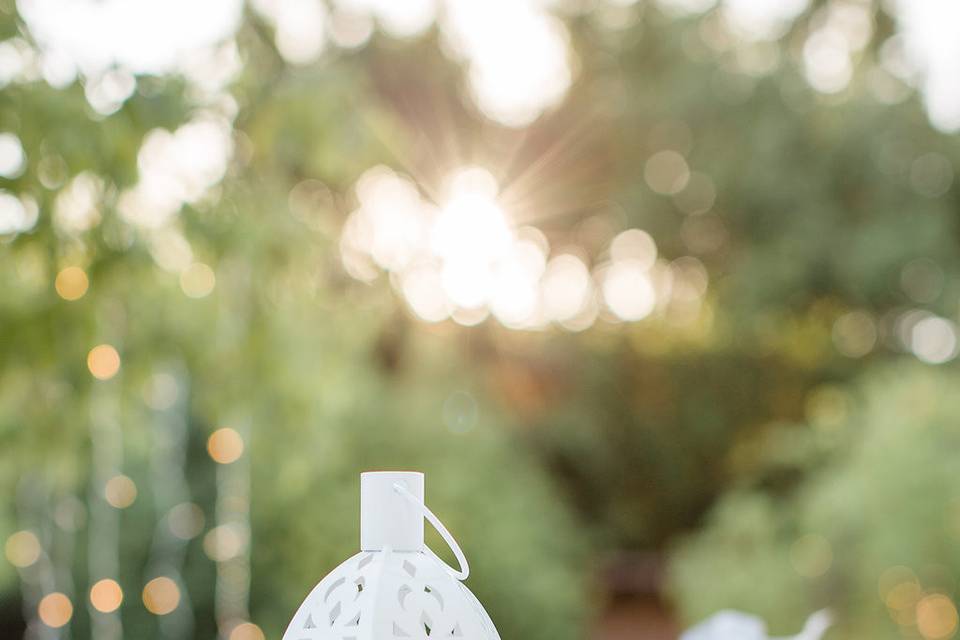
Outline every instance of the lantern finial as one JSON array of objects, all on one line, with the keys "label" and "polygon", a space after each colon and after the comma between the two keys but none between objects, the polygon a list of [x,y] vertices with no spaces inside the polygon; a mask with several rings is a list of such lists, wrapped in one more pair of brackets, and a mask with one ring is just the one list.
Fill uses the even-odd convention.
[{"label": "lantern finial", "polygon": [[361,473],[360,500],[361,504],[360,547],[362,551],[381,551],[387,548],[397,551],[422,551],[424,547],[424,522],[422,513],[412,502],[395,490],[394,484],[402,486],[422,503],[424,499],[424,473],[404,471],[376,471]]}]

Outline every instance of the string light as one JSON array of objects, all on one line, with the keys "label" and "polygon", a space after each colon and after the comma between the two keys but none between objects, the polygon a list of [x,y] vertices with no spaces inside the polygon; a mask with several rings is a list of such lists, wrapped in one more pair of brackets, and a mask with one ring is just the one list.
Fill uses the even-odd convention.
[{"label": "string light", "polygon": [[137,489],[135,484],[132,479],[124,475],[118,475],[109,479],[105,485],[104,490],[104,494],[105,498],[110,505],[119,509],[123,509],[132,505],[137,496]]},{"label": "string light", "polygon": [[87,365],[90,372],[93,376],[99,380],[108,380],[114,377],[118,372],[121,366],[121,362],[119,354],[115,348],[108,344],[100,344],[89,351],[87,358]]},{"label": "string light", "polygon": [[[230,428],[220,430],[211,439],[211,457],[225,461],[217,467],[217,496],[214,514],[216,525],[204,539],[204,550],[217,564],[215,591],[215,612],[219,635],[229,638],[237,622],[249,619],[250,571],[250,555],[248,542],[250,538],[250,466],[245,459],[241,460],[243,441],[239,431]],[[248,428],[243,417],[236,417],[236,421]]]},{"label": "string light", "polygon": [[242,438],[236,430],[226,427],[217,430],[208,438],[207,449],[210,456],[214,461],[220,464],[229,464],[235,462],[242,455],[244,448],[244,443]]},{"label": "string light", "polygon": [[204,514],[201,508],[197,505],[193,503],[181,503],[172,508],[169,512],[167,520],[169,529],[173,535],[182,540],[189,540],[197,536],[203,528],[205,520]]},{"label": "string light", "polygon": [[54,592],[43,597],[38,606],[38,615],[41,621],[49,627],[58,628],[65,626],[71,620],[73,613],[73,606],[70,600],[64,593]]},{"label": "string light", "polygon": [[916,620],[917,628],[926,640],[943,640],[954,636],[958,627],[958,613],[953,601],[947,596],[943,594],[932,594],[924,597],[916,605]]},{"label": "string light", "polygon": [[258,625],[249,622],[245,622],[235,626],[229,636],[229,640],[265,640],[265,635]]},{"label": "string light", "polygon": [[168,577],[159,577],[151,580],[146,584],[143,590],[142,597],[143,602],[148,611],[156,615],[166,615],[174,611],[178,606],[180,599],[180,590],[174,581]]},{"label": "string light", "polygon": [[95,609],[103,613],[109,613],[114,611],[119,608],[123,600],[123,592],[121,587],[115,580],[109,579],[102,579],[97,582],[91,587],[90,594],[90,602]]},{"label": "string light", "polygon": [[203,545],[204,551],[208,557],[217,562],[226,562],[238,556],[244,549],[246,545],[245,537],[239,526],[232,524],[223,524],[212,529],[204,536]]},{"label": "string light", "polygon": [[7,540],[5,546],[5,553],[6,557],[11,564],[19,568],[25,568],[31,566],[39,559],[41,552],[41,546],[36,536],[33,532],[25,530],[12,534]]},{"label": "string light", "polygon": [[83,297],[87,292],[89,285],[89,281],[86,272],[79,267],[71,266],[60,271],[55,278],[55,289],[59,296],[68,301],[74,301]]}]

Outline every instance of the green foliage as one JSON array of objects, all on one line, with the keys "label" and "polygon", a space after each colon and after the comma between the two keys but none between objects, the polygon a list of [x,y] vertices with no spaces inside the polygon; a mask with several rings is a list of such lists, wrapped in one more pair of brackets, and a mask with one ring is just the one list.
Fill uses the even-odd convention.
[{"label": "green foliage", "polygon": [[[0,93],[0,112],[22,140],[29,163],[24,175],[2,188],[34,196],[41,212],[35,230],[3,240],[0,309],[5,338],[0,344],[0,492],[15,497],[0,508],[0,538],[22,528],[36,531],[47,556],[23,572],[23,597],[36,595],[40,565],[51,564],[59,577],[41,588],[66,590],[76,604],[71,633],[80,638],[93,634],[85,595],[104,565],[88,566],[88,560],[110,546],[103,524],[117,518],[116,578],[126,593],[122,613],[126,637],[156,637],[163,620],[145,611],[139,595],[146,580],[178,567],[185,604],[165,632],[185,638],[216,635],[216,564],[208,557],[211,531],[227,511],[249,509],[250,617],[275,639],[314,583],[358,549],[358,473],[370,468],[414,468],[427,472],[427,497],[461,541],[473,568],[471,583],[505,637],[576,638],[584,622],[583,539],[529,451],[513,446],[509,417],[486,399],[449,344],[432,342],[418,351],[428,366],[395,365],[393,336],[409,327],[383,286],[349,285],[337,264],[336,238],[347,202],[342,200],[361,171],[383,159],[385,145],[401,135],[365,85],[359,60],[346,59],[328,69],[289,69],[248,24],[239,36],[251,60],[233,88],[241,103],[236,119],[236,159],[215,194],[184,207],[166,233],[130,225],[119,212],[119,193],[137,181],[137,152],[149,130],[175,129],[197,111],[177,79],[142,78],[140,91],[115,114],[94,120],[79,84],[58,92],[40,82],[16,84]],[[69,179],[87,170],[105,181],[98,226],[68,235],[53,222],[54,199]],[[196,300],[185,295],[177,271],[158,267],[157,254],[188,243],[194,261],[216,266],[214,292]],[[223,425],[237,429],[245,438],[245,457],[230,465],[215,465],[206,454],[207,435]],[[183,499],[196,502],[205,514],[205,526],[186,544],[170,536],[170,509]],[[103,502],[103,482],[115,472],[130,475],[140,491],[133,505],[119,512]],[[123,362],[116,378],[98,381],[87,370],[87,353],[100,342],[115,345]],[[84,268],[91,286],[79,300],[66,301],[54,290],[55,275],[72,264]],[[307,179],[326,186],[306,217],[290,200],[291,188]],[[466,422],[444,421],[446,401],[458,392],[472,403]],[[4,562],[0,579],[5,597],[18,591],[16,573]],[[40,165],[59,169],[51,179]]]},{"label": "green foliage", "polygon": [[[904,364],[874,372],[857,387],[848,418],[832,425],[796,426],[792,444],[809,442],[803,466],[813,469],[806,481],[786,492],[756,486],[731,493],[715,507],[704,530],[677,547],[672,567],[672,588],[686,620],[693,621],[726,606],[759,613],[781,629],[795,626],[811,609],[826,606],[837,612],[841,625],[832,638],[896,638],[924,626],[923,607],[916,607],[923,597],[941,593],[956,598],[956,576],[960,574],[960,556],[956,552],[958,494],[954,480],[960,437],[960,407],[952,390],[957,384],[956,372]],[[785,464],[774,442],[765,448],[769,475]]]}]

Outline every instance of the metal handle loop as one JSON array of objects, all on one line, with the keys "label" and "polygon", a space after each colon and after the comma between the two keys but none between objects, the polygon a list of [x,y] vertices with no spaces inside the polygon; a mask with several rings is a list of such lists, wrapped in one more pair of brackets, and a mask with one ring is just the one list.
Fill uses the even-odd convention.
[{"label": "metal handle loop", "polygon": [[428,522],[432,525],[449,547],[458,561],[460,568],[459,570],[454,569],[440,558],[428,547],[424,545],[425,552],[439,562],[457,579],[461,581],[468,579],[470,569],[466,557],[456,540],[434,513],[419,499],[410,492],[406,487],[399,483],[394,483],[393,488],[396,492],[407,499],[419,509]]}]

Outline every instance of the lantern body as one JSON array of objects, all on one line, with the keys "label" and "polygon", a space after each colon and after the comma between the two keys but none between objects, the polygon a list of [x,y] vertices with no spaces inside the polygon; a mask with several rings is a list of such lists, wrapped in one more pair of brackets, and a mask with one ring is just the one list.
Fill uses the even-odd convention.
[{"label": "lantern body", "polygon": [[[401,497],[383,492],[384,483],[392,485],[399,474],[362,474],[363,541],[376,548],[364,550],[344,562],[323,579],[310,593],[294,616],[282,640],[386,640],[396,638],[408,638],[414,640],[435,640],[439,638],[462,638],[466,640],[500,640],[492,621],[474,595],[454,576],[454,572],[422,545],[422,514]],[[392,540],[413,541],[413,549],[395,550],[388,543]],[[413,474],[419,477],[419,488],[415,477],[403,483],[422,496],[422,474]],[[409,531],[419,523],[419,542]],[[408,508],[419,514],[419,518],[411,518]],[[383,531],[370,531],[371,526]]]}]

